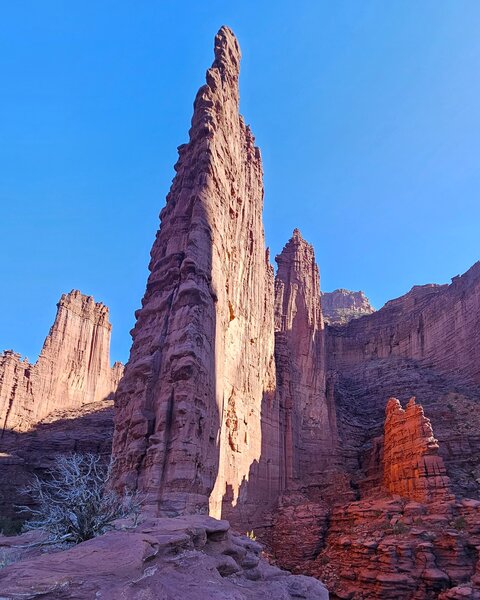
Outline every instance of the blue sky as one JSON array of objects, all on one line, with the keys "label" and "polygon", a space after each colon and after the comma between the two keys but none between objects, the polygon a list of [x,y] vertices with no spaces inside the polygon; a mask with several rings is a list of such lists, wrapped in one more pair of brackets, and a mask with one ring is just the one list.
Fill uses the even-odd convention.
[{"label": "blue sky", "polygon": [[419,283],[447,282],[479,260],[480,180],[480,3],[475,0],[371,0],[199,2],[195,1],[28,1],[3,2],[0,11],[0,241],[0,348],[11,348],[35,360],[55,315],[55,304],[62,293],[76,287],[109,305],[113,324],[112,359],[127,360],[130,343],[129,333],[145,287],[149,252],[158,224],[158,215],[172,179],[177,145],[186,142],[194,97],[212,60],[214,34],[223,23],[234,29],[242,48],[241,110],[253,130],[263,155],[266,191],[264,217],[267,241],[275,256],[297,226],[314,246],[325,292],[339,287],[364,290],[377,308]]}]

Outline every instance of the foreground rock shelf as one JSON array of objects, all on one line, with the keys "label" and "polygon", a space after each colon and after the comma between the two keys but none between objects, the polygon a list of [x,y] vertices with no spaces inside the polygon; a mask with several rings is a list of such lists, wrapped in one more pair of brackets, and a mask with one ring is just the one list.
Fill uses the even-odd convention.
[{"label": "foreground rock shelf", "polygon": [[[191,600],[261,600],[328,600],[328,592],[321,582],[311,577],[293,575],[270,565],[261,557],[261,545],[246,537],[234,534],[230,529],[228,522],[198,515],[189,517],[154,519],[145,521],[134,530],[114,531],[65,551],[29,558],[0,570],[0,599],[7,600],[42,598],[89,600],[96,598],[107,600],[137,600],[141,599],[162,600],[177,600],[185,598]],[[9,552],[14,553],[19,550],[9,540]]]}]

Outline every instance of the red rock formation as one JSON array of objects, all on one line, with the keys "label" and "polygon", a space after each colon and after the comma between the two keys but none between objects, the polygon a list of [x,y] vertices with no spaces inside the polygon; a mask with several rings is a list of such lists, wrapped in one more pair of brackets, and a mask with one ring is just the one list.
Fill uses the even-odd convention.
[{"label": "red rock formation", "polygon": [[304,566],[310,561],[316,558],[324,544],[324,539],[329,526],[330,509],[327,503],[321,501],[309,500],[303,493],[288,492],[282,495],[278,506],[275,510],[272,527],[269,537],[269,546],[278,564],[282,567],[294,572],[300,573],[304,572]]},{"label": "red rock formation", "polygon": [[95,303],[92,297],[82,295],[78,290],[62,296],[59,302],[55,321],[44,343],[40,356],[35,364],[31,364],[12,351],[5,351],[0,357],[0,422],[2,430],[26,431],[55,410],[75,408],[107,398],[115,391],[123,370],[122,364],[116,363],[111,369],[109,352],[111,326],[108,320],[108,308],[100,303]]},{"label": "red rock formation", "polygon": [[250,130],[238,113],[240,48],[231,30],[222,26],[215,39],[215,59],[196,97],[189,142],[179,147],[176,175],[161,216],[161,225],[151,252],[150,273],[141,309],[137,312],[130,358],[116,397],[116,417],[113,450],[117,466],[116,483],[143,490],[148,507],[168,515],[210,510],[217,517],[224,510],[243,507],[244,514],[259,507],[263,509],[276,494],[279,478],[278,435],[278,408],[274,400],[275,381],[273,307],[273,271],[265,250],[262,220],[263,194],[261,157]]},{"label": "red rock formation", "polygon": [[427,504],[397,499],[384,498],[372,500],[365,500],[334,508],[330,517],[330,524],[324,547],[314,561],[304,564],[303,572],[319,577],[326,583],[332,598],[359,600],[363,599],[380,600],[432,600],[437,598],[454,599],[464,598],[477,600],[480,590],[476,568],[478,561],[477,548],[480,541],[480,502],[468,501]]},{"label": "red rock formation", "polygon": [[344,289],[338,289],[331,292],[322,292],[322,310],[324,319],[327,324],[336,325],[340,325],[345,324],[351,320],[363,316],[371,314],[375,311],[363,291],[356,292]]},{"label": "red rock formation", "polygon": [[354,365],[373,359],[400,357],[417,361],[419,365],[433,368],[440,374],[470,382],[480,384],[480,345],[478,339],[480,332],[480,262],[478,262],[462,276],[455,277],[450,285],[439,286],[435,285],[415,286],[408,294],[389,302],[380,310],[364,319],[351,321],[346,327],[329,329],[328,338],[328,352],[331,359],[331,368],[340,371],[351,369]]},{"label": "red rock formation", "polygon": [[325,470],[332,466],[335,453],[336,439],[335,407],[327,401],[323,327],[320,297],[319,272],[315,260],[313,247],[303,239],[298,229],[294,229],[293,236],[276,258],[278,269],[275,281],[275,353],[277,372],[277,395],[281,409],[282,429],[280,438],[283,442],[284,484],[287,489],[309,485],[318,485],[325,477]]},{"label": "red rock formation", "polygon": [[424,502],[452,498],[448,486],[448,478],[443,460],[438,453],[439,446],[433,435],[430,420],[424,416],[423,408],[415,403],[415,398],[411,398],[404,411],[397,399],[391,398],[387,401],[384,440],[384,484],[389,493],[401,495],[415,501]]}]

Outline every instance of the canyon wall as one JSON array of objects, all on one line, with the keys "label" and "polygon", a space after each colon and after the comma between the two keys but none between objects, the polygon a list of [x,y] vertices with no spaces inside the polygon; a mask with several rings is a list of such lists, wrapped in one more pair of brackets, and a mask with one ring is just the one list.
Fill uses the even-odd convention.
[{"label": "canyon wall", "polygon": [[93,452],[108,460],[113,430],[113,395],[123,371],[123,365],[117,363],[110,368],[110,341],[111,327],[106,306],[77,291],[62,296],[58,304],[56,317],[36,363],[31,364],[12,351],[5,351],[0,357],[0,416],[2,427],[0,434],[0,530],[15,530],[26,516],[18,511],[20,505],[31,504],[33,500],[22,491],[34,474],[42,476],[54,465],[57,455],[75,452]]},{"label": "canyon wall", "polygon": [[480,361],[478,340],[480,335],[480,262],[476,264],[463,275],[453,278],[451,285],[434,285],[416,286],[407,294],[389,302],[379,311],[341,326],[327,326],[326,331],[326,353],[329,372],[335,374],[334,394],[343,460],[355,485],[363,492],[379,483],[381,472],[374,439],[382,434],[385,398],[394,395],[403,401],[416,395],[427,411],[440,444],[439,453],[445,463],[453,492],[469,497],[480,498],[478,483],[480,476],[480,419],[476,408],[480,395],[479,367]]},{"label": "canyon wall", "polygon": [[464,274],[453,279],[451,285],[434,285],[416,286],[407,294],[389,302],[380,310],[365,319],[351,321],[344,327],[332,327],[329,331],[328,352],[332,367],[339,371],[344,371],[359,363],[374,359],[397,357],[416,360],[422,366],[434,368],[438,373],[480,385],[480,347],[477,342],[480,335],[480,261]]},{"label": "canyon wall", "polygon": [[151,252],[150,273],[141,309],[137,312],[130,358],[116,396],[116,413],[113,453],[116,463],[115,484],[141,490],[145,495],[147,508],[164,515],[209,511],[214,516],[250,515],[258,509],[264,510],[278,494],[280,464],[278,432],[279,410],[275,394],[273,272],[265,246],[262,220],[263,192],[261,156],[250,130],[238,112],[239,99],[238,86],[240,48],[231,30],[222,26],[215,39],[215,59],[206,76],[206,82],[196,96],[188,144],[180,145],[175,177],[160,217],[161,225]]},{"label": "canyon wall", "polygon": [[0,422],[2,430],[27,431],[55,410],[76,408],[111,397],[122,374],[123,367],[119,362],[110,367],[110,344],[111,326],[108,319],[108,308],[100,303],[95,303],[91,296],[84,296],[78,290],[62,296],[57,306],[56,318],[45,341],[37,363],[31,364],[12,351],[6,350],[0,357]]}]

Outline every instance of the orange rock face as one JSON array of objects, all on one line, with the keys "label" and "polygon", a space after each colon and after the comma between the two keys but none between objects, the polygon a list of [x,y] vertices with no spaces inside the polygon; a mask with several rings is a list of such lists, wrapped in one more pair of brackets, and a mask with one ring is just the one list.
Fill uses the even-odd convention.
[{"label": "orange rock face", "polygon": [[[339,290],[322,296],[313,249],[296,230],[278,257],[275,283],[264,241],[262,163],[251,132],[238,112],[240,49],[230,29],[222,27],[215,40],[215,59],[196,98],[188,143],[180,146],[176,172],[151,253],[150,274],[135,327],[129,363],[117,391],[114,440],[115,486],[141,490],[149,517],[205,513],[227,517],[238,530],[254,529],[280,566],[325,579],[334,599],[450,600],[479,598],[480,500],[480,342],[480,262],[447,286],[418,286],[374,313],[364,294]],[[0,461],[10,483],[0,487],[0,505],[11,505],[12,483],[45,469],[56,451],[79,449],[108,453],[112,406],[95,403],[114,389],[122,368],[110,369],[108,359],[109,326],[106,308],[74,292],[61,300],[57,318],[36,366],[7,351],[0,360],[0,408],[5,434]],[[397,399],[384,400],[393,394],[403,400],[417,394],[426,410],[411,400],[404,410]],[[222,558],[220,567],[235,568],[232,561]],[[292,597],[306,597],[293,584]]]},{"label": "orange rock face", "polygon": [[425,417],[422,406],[415,404],[415,398],[411,398],[404,411],[397,399],[391,398],[387,401],[384,440],[384,477],[383,482],[387,490],[393,494],[398,494],[415,501],[424,502],[436,500],[444,500],[451,496],[448,486],[449,481],[443,460],[438,453],[439,447],[437,441],[434,437],[432,427],[429,419]]},{"label": "orange rock face", "polygon": [[110,342],[111,326],[108,319],[108,308],[100,303],[95,303],[92,297],[82,295],[78,290],[62,296],[59,302],[55,321],[44,343],[40,356],[35,364],[31,364],[12,351],[5,351],[0,357],[0,423],[3,430],[26,431],[54,411],[76,408],[111,397],[123,372],[123,367],[119,362],[110,367]]},{"label": "orange rock face", "polygon": [[263,192],[261,156],[250,130],[238,113],[240,49],[231,30],[222,26],[215,39],[215,59],[196,97],[189,142],[179,147],[176,175],[161,216],[161,225],[151,252],[150,274],[133,333],[133,344],[125,375],[117,391],[114,448],[117,485],[142,489],[152,510],[168,515],[202,511],[217,516],[241,511],[246,516],[276,498],[279,479],[278,407],[274,399],[275,378],[273,304],[273,271],[265,248],[262,218]]},{"label": "orange rock face", "polygon": [[329,516],[329,528],[320,551],[314,560],[303,564],[303,572],[319,577],[324,581],[333,599],[370,600],[428,600],[452,598],[478,599],[480,590],[478,576],[476,572],[477,554],[472,549],[480,543],[480,502],[471,500],[429,503],[420,503],[398,498],[385,497],[376,499],[367,499],[334,508]]}]

